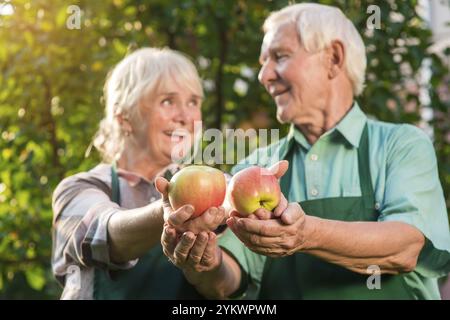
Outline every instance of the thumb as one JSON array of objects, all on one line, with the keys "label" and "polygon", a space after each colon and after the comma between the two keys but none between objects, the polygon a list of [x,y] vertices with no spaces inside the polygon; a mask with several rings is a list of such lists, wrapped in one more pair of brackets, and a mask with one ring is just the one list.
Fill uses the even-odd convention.
[{"label": "thumb", "polygon": [[286,209],[282,214],[280,218],[283,223],[287,225],[292,225],[304,215],[304,213],[302,209],[298,203],[290,203]]},{"label": "thumb", "polygon": [[270,167],[267,169],[279,179],[280,178],[285,174],[289,167],[289,162],[286,160],[281,160]]},{"label": "thumb", "polygon": [[158,192],[162,195],[163,201],[168,201],[168,197],[169,181],[162,177],[157,177],[155,181],[155,186]]}]

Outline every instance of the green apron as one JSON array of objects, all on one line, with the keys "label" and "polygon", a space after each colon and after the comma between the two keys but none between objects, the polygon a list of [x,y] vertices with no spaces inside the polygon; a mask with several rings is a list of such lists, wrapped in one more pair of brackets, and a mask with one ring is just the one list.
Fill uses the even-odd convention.
[{"label": "green apron", "polygon": [[[411,291],[406,284],[402,275],[381,275],[381,289],[368,290],[367,283],[370,274],[364,275],[356,273],[337,265],[329,263],[311,255],[303,253],[298,253],[291,256],[280,258],[268,258],[265,265],[261,285],[260,299],[409,299],[413,298]],[[367,128],[367,123],[363,131],[358,149],[358,161],[361,193],[361,197],[337,197],[304,201],[299,203],[306,214],[326,219],[346,221],[377,221],[379,214],[375,208],[375,201],[369,166],[369,146]],[[284,195],[285,194],[292,178],[288,172],[282,179],[281,183]],[[293,147],[285,158],[291,159]],[[354,239],[356,243],[359,239]]]},{"label": "green apron", "polygon": [[[107,299],[111,299],[115,300],[122,299],[202,299],[198,292],[185,279],[181,270],[174,266],[163,253],[161,245],[157,245],[140,258],[136,266],[128,270],[106,271],[96,268],[94,280],[94,299],[100,300]],[[120,205],[120,194],[119,181],[115,165],[111,167],[112,183],[112,200]]]}]

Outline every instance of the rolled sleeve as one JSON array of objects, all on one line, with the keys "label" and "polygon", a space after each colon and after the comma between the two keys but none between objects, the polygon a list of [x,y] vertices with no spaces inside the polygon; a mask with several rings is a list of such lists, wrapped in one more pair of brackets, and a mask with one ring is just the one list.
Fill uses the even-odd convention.
[{"label": "rolled sleeve", "polygon": [[403,125],[398,129],[389,149],[386,170],[386,184],[384,198],[380,211],[379,221],[398,221],[406,223],[415,227],[422,232],[426,239],[426,243],[419,256],[416,271],[426,277],[440,277],[450,273],[450,236],[448,219],[443,191],[439,179],[436,158],[432,143],[424,133],[413,126]]},{"label": "rolled sleeve", "polygon": [[[137,259],[127,262],[119,264],[112,262],[109,255],[110,250],[108,242],[108,223],[112,215],[120,211],[119,205],[108,201],[105,201],[97,204],[90,208],[87,213],[82,219],[75,233],[80,233],[80,235],[73,238],[75,242],[72,247],[75,249],[76,254],[80,261],[82,261],[89,266],[94,266],[106,270],[117,270],[128,269],[132,267],[137,263]],[[96,193],[88,190],[84,192],[90,192],[89,197],[92,197]],[[88,201],[85,197],[84,201]]]},{"label": "rolled sleeve", "polygon": [[136,264],[137,260],[131,261],[121,264],[113,263],[110,258],[108,240],[108,222],[111,216],[121,210],[117,204],[111,201],[109,197],[105,192],[85,183],[80,183],[76,181],[65,181],[55,190],[53,202],[54,217],[53,234],[52,267],[55,277],[64,285],[64,279],[68,269],[71,265],[77,265],[84,268],[97,267],[106,270],[129,269]]}]

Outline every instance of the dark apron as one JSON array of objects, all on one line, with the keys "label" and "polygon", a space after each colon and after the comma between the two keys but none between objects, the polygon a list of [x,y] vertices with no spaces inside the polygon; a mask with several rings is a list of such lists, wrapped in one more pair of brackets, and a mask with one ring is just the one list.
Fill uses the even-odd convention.
[{"label": "dark apron", "polygon": [[[182,271],[173,265],[163,253],[161,245],[158,244],[141,257],[136,266],[128,270],[106,271],[96,268],[94,282],[94,299],[100,300],[107,299],[111,299],[115,300],[122,299],[203,299],[197,291],[185,279]],[[112,201],[120,205],[120,194],[119,181],[115,165],[111,167],[112,183]]]},{"label": "dark apron", "polygon": [[[329,263],[311,255],[303,253],[298,253],[291,256],[280,258],[268,258],[265,264],[261,286],[260,299],[409,299],[413,298],[411,291],[405,282],[402,275],[381,275],[381,289],[368,290],[367,283],[370,274],[364,275],[356,273],[337,265]],[[299,203],[306,214],[326,219],[346,221],[377,221],[379,214],[375,208],[375,201],[369,166],[369,148],[367,128],[367,123],[362,134],[360,144],[358,148],[358,164],[362,197],[338,197],[303,201]],[[287,195],[291,177],[288,172],[281,181],[283,193]],[[292,160],[292,151],[285,157]],[[354,238],[355,243],[359,240]]]}]

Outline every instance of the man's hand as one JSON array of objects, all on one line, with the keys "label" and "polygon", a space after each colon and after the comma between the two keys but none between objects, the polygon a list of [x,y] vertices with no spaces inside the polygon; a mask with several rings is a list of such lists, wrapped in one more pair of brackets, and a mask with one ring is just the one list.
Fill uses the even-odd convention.
[{"label": "man's hand", "polygon": [[215,233],[203,231],[196,235],[189,231],[184,233],[178,238],[178,234],[175,229],[166,223],[164,227],[161,239],[164,254],[171,260],[171,262],[184,271],[188,273],[193,271],[197,273],[200,272],[210,271],[218,268],[222,262],[222,250],[218,247]]},{"label": "man's hand", "polygon": [[164,178],[160,177],[155,180],[156,189],[162,194],[162,202],[164,213],[164,219],[165,223],[175,228],[178,233],[184,233],[188,231],[196,235],[206,230],[207,232],[216,230],[218,226],[224,223],[226,215],[223,207],[212,207],[198,217],[191,219],[192,214],[194,213],[194,209],[192,205],[186,205],[176,210],[171,207],[168,197],[168,190],[169,182]]},{"label": "man's hand", "polygon": [[272,257],[283,257],[304,249],[306,237],[305,232],[305,214],[298,203],[289,203],[286,209],[282,211],[278,218],[266,219],[270,214],[267,210],[259,209],[253,214],[260,219],[252,217],[248,218],[242,218],[238,217],[235,211],[227,221],[228,225],[235,234],[248,248],[257,253]]}]

